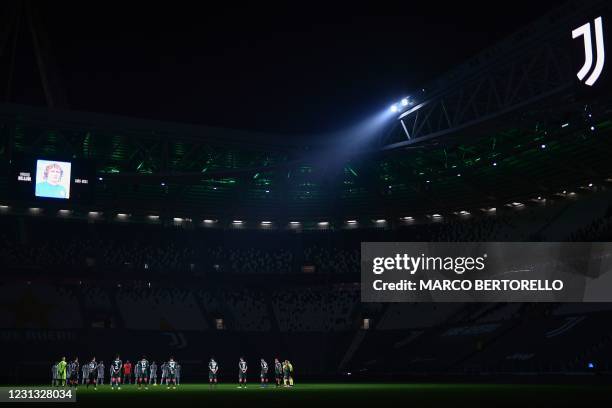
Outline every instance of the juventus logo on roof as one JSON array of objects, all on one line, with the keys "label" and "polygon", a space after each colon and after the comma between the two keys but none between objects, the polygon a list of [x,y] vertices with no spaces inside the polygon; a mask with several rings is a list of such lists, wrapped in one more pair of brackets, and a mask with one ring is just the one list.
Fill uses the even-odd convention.
[{"label": "juventus logo on roof", "polygon": [[[605,60],[605,54],[603,33],[602,20],[601,16],[594,19],[595,35],[595,41],[597,56],[594,69],[584,83],[590,87],[597,81],[603,69]],[[577,73],[577,77],[581,82],[593,67],[593,53],[591,24],[588,22],[572,31],[572,38],[575,39],[583,35],[585,55],[585,62],[581,69]]]}]

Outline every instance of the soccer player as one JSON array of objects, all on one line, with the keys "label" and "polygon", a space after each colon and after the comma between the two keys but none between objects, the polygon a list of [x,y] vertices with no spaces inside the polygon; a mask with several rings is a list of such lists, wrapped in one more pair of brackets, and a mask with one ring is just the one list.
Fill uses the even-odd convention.
[{"label": "soccer player", "polygon": [[261,387],[267,387],[268,379],[268,365],[266,361],[265,361],[262,357],[260,361],[261,371],[260,375],[261,381]]},{"label": "soccer player", "polygon": [[116,385],[118,389],[121,389],[120,384],[121,386],[121,376],[123,365],[122,360],[121,362],[120,358],[118,354],[115,359],[111,364],[110,369],[111,387],[113,390]]},{"label": "soccer player", "polygon": [[283,371],[283,385],[284,387],[288,387],[289,385],[289,378],[290,374],[289,369],[288,360],[285,360],[282,365]]},{"label": "soccer player", "polygon": [[89,385],[93,385],[94,389],[97,389],[97,383],[98,365],[94,356],[91,361],[88,364],[88,376],[87,387],[88,389]]},{"label": "soccer player", "polygon": [[54,362],[51,368],[52,376],[52,386],[57,386],[58,384],[58,362]]},{"label": "soccer player", "polygon": [[173,389],[176,389],[176,382],[177,366],[177,362],[173,360],[175,358],[171,357],[167,364],[167,380],[166,378],[167,388],[170,389],[171,384]]},{"label": "soccer player", "polygon": [[62,357],[61,361],[58,363],[57,368],[57,372],[58,380],[61,386],[66,386],[66,374],[67,368],[66,357]]},{"label": "soccer player", "polygon": [[168,375],[167,368],[167,362],[163,362],[161,366],[161,371],[162,369],[161,376],[160,385],[163,385],[165,381],[167,385],[167,373]]},{"label": "soccer player", "polygon": [[289,386],[292,387],[294,386],[293,371],[293,366],[289,360],[286,360],[288,368],[289,376]]},{"label": "soccer player", "polygon": [[79,364],[78,358],[74,357],[76,358],[68,364],[67,375],[69,380],[68,381],[68,386],[77,388],[76,387],[78,386]]},{"label": "soccer player", "polygon": [[214,358],[215,357],[212,357],[209,362],[208,366],[209,372],[209,382],[211,389],[217,385],[218,379],[218,371],[219,367],[217,363]]},{"label": "soccer player", "polygon": [[[88,369],[88,364],[84,364],[81,368],[82,373],[81,376],[81,384],[84,385],[85,385],[86,381],[89,376]],[[78,380],[77,381],[78,383]]]},{"label": "soccer player", "polygon": [[141,360],[137,364],[136,371],[137,369],[137,380],[138,388],[139,390],[144,382],[145,389],[148,389],[149,373],[149,363],[147,359],[143,356]]},{"label": "soccer player", "polygon": [[151,383],[157,386],[157,365],[155,361],[153,361],[150,366],[150,378],[149,383]]},{"label": "soccer player", "polygon": [[280,387],[281,385],[282,380],[283,376],[283,368],[282,364],[277,357],[276,359],[275,357],[275,375],[276,387]]},{"label": "soccer player", "polygon": [[98,365],[98,369],[97,378],[98,384],[102,385],[104,384],[105,370],[105,366],[103,362],[104,361],[100,361]]},{"label": "soccer player", "polygon": [[123,367],[123,380],[124,384],[131,384],[132,366],[131,361],[127,360]]},{"label": "soccer player", "polygon": [[247,384],[247,373],[248,367],[246,362],[242,356],[239,361],[239,384],[238,388],[242,388],[242,387],[246,388]]}]

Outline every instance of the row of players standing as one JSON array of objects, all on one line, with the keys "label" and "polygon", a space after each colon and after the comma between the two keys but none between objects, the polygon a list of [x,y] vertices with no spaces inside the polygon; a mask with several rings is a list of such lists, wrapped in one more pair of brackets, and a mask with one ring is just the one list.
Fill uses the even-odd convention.
[{"label": "row of players standing", "polygon": [[[79,383],[79,361],[77,357],[68,364],[66,358],[62,357],[60,361],[52,365],[52,386],[67,386],[77,387]],[[142,385],[146,389],[149,383],[157,385],[157,364],[153,361],[150,365],[147,359],[144,357],[135,364],[134,371],[135,379],[140,389]],[[105,367],[103,362],[98,363],[94,357],[90,362],[82,366],[81,384],[91,385],[95,388],[100,384],[104,384]],[[128,361],[124,364],[117,355],[109,369],[112,388],[120,388],[121,383],[131,382],[132,364]],[[274,371],[276,386],[292,387],[294,383],[293,378],[293,366],[289,360],[282,361],[275,357]],[[180,382],[181,366],[171,357],[169,361],[162,364],[161,368],[162,374],[160,383],[175,388]],[[246,388],[247,382],[248,364],[242,356],[238,365],[238,388]],[[219,366],[215,359],[211,358],[208,365],[210,387],[216,386],[218,382]],[[260,362],[260,378],[262,387],[266,387],[268,383],[268,363],[261,357]]]},{"label": "row of players standing", "polygon": [[[104,362],[97,362],[95,358],[81,367],[77,357],[69,363],[66,362],[65,356],[58,362],[53,364],[51,369],[52,373],[52,386],[70,386],[75,387],[79,385],[79,370],[81,373],[80,380],[80,384],[92,385],[95,389],[98,385],[104,384],[105,370]],[[112,361],[109,371],[111,386],[119,388],[122,382],[132,384],[132,375],[135,383],[140,387],[144,385],[145,389],[149,383],[157,385],[157,375],[158,367],[154,360],[150,365],[148,360],[144,357],[133,365],[129,360],[123,363],[118,356]],[[181,367],[172,357],[169,361],[161,364],[161,375],[160,384],[165,384],[175,386],[180,384]]]},{"label": "row of players standing", "polygon": [[[275,358],[274,370],[276,387],[284,386],[287,387],[291,387],[294,385],[293,374],[293,365],[287,360],[282,362],[277,358]],[[248,364],[242,356],[239,360],[238,369],[238,388],[246,388],[247,382]],[[208,365],[209,373],[209,382],[211,387],[217,386],[219,366],[213,357],[212,357]],[[267,363],[262,357],[260,360],[260,375],[261,387],[267,387],[268,383],[268,374],[269,368]]]}]

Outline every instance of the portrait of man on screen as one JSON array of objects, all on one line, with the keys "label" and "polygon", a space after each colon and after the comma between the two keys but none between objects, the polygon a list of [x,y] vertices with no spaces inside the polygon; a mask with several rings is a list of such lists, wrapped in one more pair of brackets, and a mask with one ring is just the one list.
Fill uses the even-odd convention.
[{"label": "portrait of man on screen", "polygon": [[37,169],[35,195],[37,197],[68,199],[70,196],[70,176],[71,164],[66,162],[53,162],[45,160],[37,160]]}]

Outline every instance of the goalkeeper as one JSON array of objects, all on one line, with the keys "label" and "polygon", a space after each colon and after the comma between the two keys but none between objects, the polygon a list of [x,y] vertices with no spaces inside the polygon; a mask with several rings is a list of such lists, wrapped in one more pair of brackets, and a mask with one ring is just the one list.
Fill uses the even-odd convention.
[{"label": "goalkeeper", "polygon": [[65,387],[66,385],[66,374],[67,368],[66,357],[62,357],[61,361],[57,364],[57,377],[60,385]]}]

